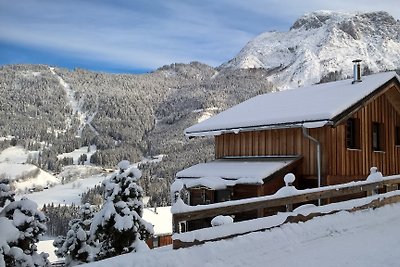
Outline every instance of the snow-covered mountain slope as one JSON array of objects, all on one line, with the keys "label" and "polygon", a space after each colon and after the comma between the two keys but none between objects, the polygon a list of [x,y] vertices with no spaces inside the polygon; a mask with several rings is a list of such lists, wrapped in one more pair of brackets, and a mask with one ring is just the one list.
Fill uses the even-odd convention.
[{"label": "snow-covered mountain slope", "polygon": [[288,32],[266,32],[258,36],[247,44],[236,57],[221,66],[221,68],[241,69],[256,68],[263,68],[271,72],[268,79],[279,88],[290,88],[317,83],[325,79],[341,79],[352,75],[352,59],[363,59],[364,72],[375,72],[398,69],[400,65],[400,22],[385,12],[359,13],[347,13],[327,11],[317,11],[304,15],[295,22]]},{"label": "snow-covered mountain slope", "polygon": [[70,128],[72,125],[73,116],[77,115],[79,122],[79,127],[76,136],[78,137],[82,137],[82,132],[87,124],[97,137],[99,134],[91,124],[95,115],[97,114],[98,104],[97,102],[96,109],[97,110],[92,113],[87,112],[83,111],[83,98],[79,99],[80,100],[75,99],[76,92],[73,90],[69,84],[65,82],[63,78],[56,73],[54,67],[49,67],[52,74],[56,76],[60,83],[60,84],[65,91],[68,102],[72,109],[72,112],[66,121],[67,128]]}]

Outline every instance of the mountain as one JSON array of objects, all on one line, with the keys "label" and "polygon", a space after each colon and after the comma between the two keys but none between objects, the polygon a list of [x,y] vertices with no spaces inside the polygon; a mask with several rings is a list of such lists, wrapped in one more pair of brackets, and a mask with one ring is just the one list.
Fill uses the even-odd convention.
[{"label": "mountain", "polygon": [[261,93],[267,93],[275,88],[263,77],[267,74],[265,70],[247,70],[219,71],[202,63],[194,62],[189,64],[172,64],[161,68],[151,73],[137,75],[97,73],[80,69],[70,70],[42,65],[9,65],[0,67],[0,150],[12,145],[19,145],[29,150],[41,151],[32,162],[45,170],[59,172],[62,166],[70,164],[73,160],[56,156],[86,146],[96,146],[97,150],[91,157],[91,163],[106,167],[113,167],[123,158],[137,163],[143,157],[151,157],[160,154],[165,154],[161,163],[142,166],[146,182],[142,185],[148,194],[156,198],[159,206],[169,201],[169,186],[177,171],[196,163],[212,159],[213,155],[213,139],[201,139],[189,140],[184,137],[183,130],[193,124],[229,107]]},{"label": "mountain", "polygon": [[235,58],[221,65],[220,69],[240,69],[263,68],[269,72],[268,80],[280,88],[284,89],[313,84],[323,81],[342,79],[352,76],[352,59],[363,59],[364,72],[369,73],[398,69],[400,65],[400,22],[385,12],[357,13],[350,13],[326,11],[317,11],[305,15],[296,20],[288,32],[265,32],[249,42],[239,53]]}]

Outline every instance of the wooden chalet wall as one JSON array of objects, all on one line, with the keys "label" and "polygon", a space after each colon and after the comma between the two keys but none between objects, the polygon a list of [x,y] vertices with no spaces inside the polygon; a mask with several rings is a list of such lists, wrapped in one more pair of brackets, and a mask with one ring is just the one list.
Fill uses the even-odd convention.
[{"label": "wooden chalet wall", "polygon": [[[360,120],[360,149],[347,149],[345,142],[346,127],[344,123],[335,128],[327,128],[327,137],[329,143],[324,150],[324,156],[329,159],[327,172],[329,184],[340,183],[344,178],[341,176],[348,176],[357,178],[366,177],[369,173],[370,166],[376,166],[386,176],[400,173],[400,146],[396,146],[395,141],[395,128],[400,126],[400,105],[396,105],[396,98],[400,97],[393,86],[384,94],[378,96],[351,116]],[[372,147],[372,122],[383,123],[384,133],[384,142],[382,151],[374,151]]]},{"label": "wooden chalet wall", "polygon": [[[382,94],[376,96],[351,116],[360,120],[360,128],[361,134],[360,141],[361,149],[346,149],[346,119],[336,127],[327,126],[322,128],[309,129],[309,134],[321,142],[322,158],[322,174],[324,184],[333,184],[347,182],[351,180],[365,179],[369,172],[370,167],[375,166],[385,175],[400,174],[400,146],[395,146],[395,126],[400,127],[400,98],[398,90],[392,83],[390,89],[382,90]],[[302,178],[316,177],[317,170],[316,163],[316,145],[304,136],[301,128],[288,128],[290,129],[269,130],[223,134],[215,137],[215,155],[217,159],[227,156],[257,156],[280,155],[303,155],[303,160],[301,166],[297,168],[297,175]],[[383,151],[372,151],[372,122],[384,123],[385,142]]]}]

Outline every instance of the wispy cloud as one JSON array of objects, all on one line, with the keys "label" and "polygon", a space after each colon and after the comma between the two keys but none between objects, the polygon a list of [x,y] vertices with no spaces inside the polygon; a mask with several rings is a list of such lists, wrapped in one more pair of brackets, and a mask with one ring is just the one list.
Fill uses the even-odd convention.
[{"label": "wispy cloud", "polygon": [[54,52],[88,60],[99,61],[131,68],[153,69],[163,65],[175,62],[188,62],[196,60],[216,66],[233,57],[245,43],[258,34],[267,30],[287,30],[296,18],[304,13],[319,9],[350,10],[386,10],[396,17],[400,17],[400,9],[395,1],[379,1],[364,0],[361,7],[359,1],[340,0],[329,3],[316,0],[303,1],[289,0],[291,1],[223,0],[216,1],[210,0],[199,1],[191,0],[172,0],[168,1],[158,0],[149,1],[143,0],[130,1],[126,0],[109,1],[79,0],[60,1],[48,0],[21,0],[8,3],[4,0],[0,0],[0,41],[31,47],[50,50]]}]

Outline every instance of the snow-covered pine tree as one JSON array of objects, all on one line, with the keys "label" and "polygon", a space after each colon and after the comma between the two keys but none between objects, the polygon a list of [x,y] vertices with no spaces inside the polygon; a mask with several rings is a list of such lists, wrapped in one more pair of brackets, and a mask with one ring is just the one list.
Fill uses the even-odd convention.
[{"label": "snow-covered pine tree", "polygon": [[93,246],[91,246],[89,239],[90,231],[90,227],[93,217],[93,210],[90,204],[86,203],[87,204],[82,205],[79,212],[81,218],[77,219],[71,220],[69,224],[70,227],[67,233],[66,237],[60,236],[55,240],[53,244],[57,249],[55,252],[58,257],[65,257],[65,262],[66,266],[72,266],[78,264],[92,261],[92,254]]},{"label": "snow-covered pine tree", "polygon": [[[19,236],[19,232],[17,228],[13,225],[12,221],[4,217],[0,217],[0,267],[5,267],[6,265],[5,261],[8,253],[9,253],[10,249],[9,243],[17,240]],[[0,179],[0,211],[5,206],[8,201],[14,201],[14,193],[11,189],[9,185],[9,179]]]},{"label": "snow-covered pine tree", "polygon": [[11,188],[9,184],[10,183],[8,179],[0,179],[0,208],[5,206],[6,202],[9,201],[11,202],[14,201],[14,197],[15,193],[11,190]]},{"label": "snow-covered pine tree", "polygon": [[39,236],[43,234],[47,229],[45,224],[47,221],[47,217],[42,212],[37,209],[37,204],[29,199],[23,198],[19,201],[15,201],[8,204],[0,213],[0,218],[6,218],[13,224],[9,231],[17,229],[19,232],[18,238],[10,239],[7,243],[8,246],[7,251],[3,250],[4,256],[4,261],[6,266],[22,266],[26,267],[51,266],[47,258],[49,254],[45,253],[38,254],[36,244],[39,240]]},{"label": "snow-covered pine tree", "polygon": [[144,241],[153,234],[153,226],[141,218],[143,211],[143,190],[137,183],[139,178],[141,177],[141,173],[138,169],[129,167],[129,162],[125,160],[118,163],[119,172],[112,175],[109,179],[104,182],[105,188],[105,202],[101,210],[95,215],[90,229],[93,239],[99,241],[99,250],[96,256],[96,260],[107,258],[114,256],[139,250],[147,246]]}]

